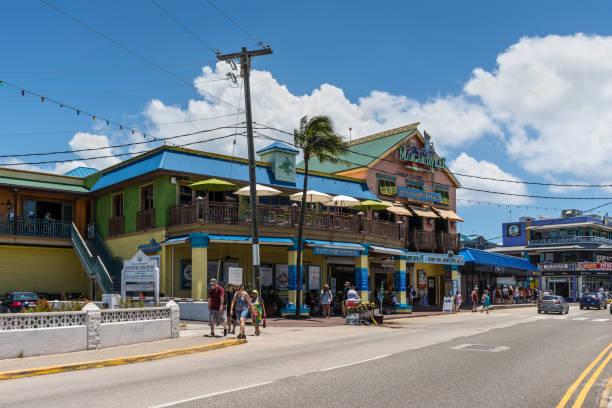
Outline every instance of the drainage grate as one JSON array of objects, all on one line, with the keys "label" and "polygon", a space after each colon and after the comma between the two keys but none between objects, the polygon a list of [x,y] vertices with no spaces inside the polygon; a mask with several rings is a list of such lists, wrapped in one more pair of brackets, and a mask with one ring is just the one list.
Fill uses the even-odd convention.
[{"label": "drainage grate", "polygon": [[486,345],[474,344],[463,344],[461,345],[450,348],[453,349],[459,350],[478,351],[495,352],[504,351],[510,348],[507,346]]}]

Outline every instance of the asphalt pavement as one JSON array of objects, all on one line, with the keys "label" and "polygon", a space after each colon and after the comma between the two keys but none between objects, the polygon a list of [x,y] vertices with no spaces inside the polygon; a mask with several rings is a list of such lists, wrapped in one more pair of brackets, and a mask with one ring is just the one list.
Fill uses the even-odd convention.
[{"label": "asphalt pavement", "polygon": [[[249,336],[249,344],[212,352],[130,365],[48,375],[0,382],[0,406],[92,407],[113,405],[139,407],[345,407],[556,407],[565,395],[570,395],[563,407],[598,407],[603,388],[612,375],[612,354],[602,353],[612,343],[612,315],[607,311],[581,311],[573,306],[568,316],[538,315],[534,309],[507,310],[485,314],[465,312],[458,314],[393,321],[391,327],[319,327],[267,329],[261,337]],[[573,406],[582,393],[585,401]],[[590,365],[590,371],[576,382]],[[567,393],[575,382],[573,392]]]}]

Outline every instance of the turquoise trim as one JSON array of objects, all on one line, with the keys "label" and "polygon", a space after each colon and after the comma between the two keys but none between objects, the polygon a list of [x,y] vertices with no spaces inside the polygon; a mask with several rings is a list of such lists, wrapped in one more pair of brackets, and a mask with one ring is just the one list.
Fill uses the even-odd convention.
[{"label": "turquoise trim", "polygon": [[209,235],[205,233],[190,233],[189,236],[191,243],[191,248],[208,248],[209,246]]}]

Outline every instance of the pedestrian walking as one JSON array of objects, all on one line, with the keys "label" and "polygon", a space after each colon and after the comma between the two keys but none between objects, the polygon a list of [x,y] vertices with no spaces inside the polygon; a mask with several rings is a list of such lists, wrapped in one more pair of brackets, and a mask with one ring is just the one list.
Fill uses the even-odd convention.
[{"label": "pedestrian walking", "polygon": [[495,303],[500,304],[502,299],[502,295],[501,288],[498,286],[496,286],[494,297],[495,299]]},{"label": "pedestrian walking", "polygon": [[482,296],[481,302],[482,300],[482,306],[481,313],[483,313],[486,309],[487,314],[489,314],[490,299],[488,290],[485,290]]},{"label": "pedestrian walking", "polygon": [[233,284],[229,284],[226,291],[225,298],[225,308],[227,313],[226,322],[228,330],[228,333],[235,334],[236,320],[236,315],[231,313],[231,304],[235,293],[235,289]]},{"label": "pedestrian walking", "polygon": [[462,296],[460,292],[458,292],[455,299],[456,301],[456,311],[459,312],[462,304]]},{"label": "pedestrian walking", "polygon": [[532,293],[531,288],[527,288],[526,291],[526,300],[527,302],[531,302],[532,300]]},{"label": "pedestrian walking", "polygon": [[323,317],[328,319],[331,315],[331,311],[332,294],[327,284],[325,284],[321,292],[321,301],[323,312]]},{"label": "pedestrian walking", "polygon": [[214,337],[214,328],[215,324],[223,326],[224,336],[227,336],[226,313],[224,310],[224,297],[225,293],[223,288],[219,285],[217,285],[217,279],[210,279],[210,287],[208,295],[208,304],[211,333],[210,335]]},{"label": "pedestrian walking", "polygon": [[507,286],[505,284],[502,290],[502,302],[503,304],[507,304],[508,302],[509,290]]},{"label": "pedestrian walking", "polygon": [[514,290],[514,304],[518,304],[519,302],[519,291],[518,287],[515,287]]},{"label": "pedestrian walking", "polygon": [[253,308],[250,297],[244,289],[243,285],[239,284],[237,290],[232,301],[231,310],[232,314],[235,311],[237,319],[239,319],[240,331],[237,338],[246,340],[245,329],[245,321],[248,316],[249,310],[253,315]]},{"label": "pedestrian walking", "polygon": [[263,325],[265,328],[265,321],[266,317],[265,306],[263,300],[259,295],[257,290],[252,290],[252,297],[253,313],[252,311],[253,324],[255,328],[255,335],[258,336],[260,335],[260,327],[263,321]]},{"label": "pedestrian walking", "polygon": [[347,298],[347,294],[350,289],[350,284],[347,280],[347,282],[345,282],[342,294],[341,300],[342,304],[341,305],[343,317],[346,318],[347,313],[346,302]]},{"label": "pedestrian walking", "polygon": [[472,312],[476,312],[477,311],[478,303],[478,287],[475,287],[472,292],[471,294],[472,306]]}]

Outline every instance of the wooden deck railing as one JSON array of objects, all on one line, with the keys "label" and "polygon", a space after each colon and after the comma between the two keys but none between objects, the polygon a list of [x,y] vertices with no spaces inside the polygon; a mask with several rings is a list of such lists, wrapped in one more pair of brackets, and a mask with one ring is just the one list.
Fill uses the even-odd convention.
[{"label": "wooden deck railing", "polygon": [[441,249],[445,251],[451,250],[456,253],[459,249],[459,238],[458,234],[442,233],[438,233],[437,241],[438,249]]},{"label": "wooden deck railing", "polygon": [[143,231],[154,228],[155,222],[154,209],[143,211],[136,213],[136,231]]},{"label": "wooden deck railing", "polygon": [[123,216],[119,216],[121,217],[114,217],[109,219],[108,229],[109,233],[110,236],[114,236],[119,235],[124,233],[124,225],[125,225]]},{"label": "wooden deck railing", "polygon": [[70,238],[71,230],[71,223],[67,223],[54,221],[48,221],[37,219],[6,219],[0,220],[0,235],[13,235],[50,238]]}]

